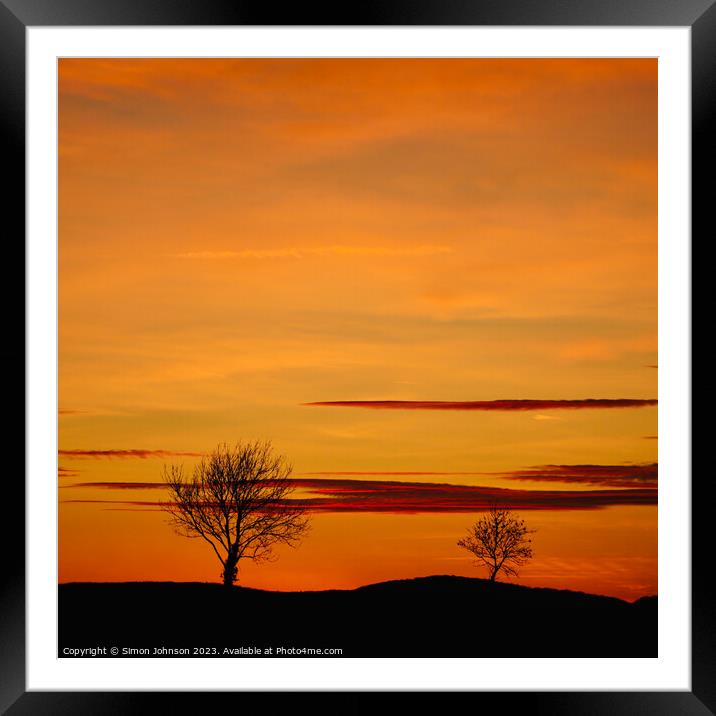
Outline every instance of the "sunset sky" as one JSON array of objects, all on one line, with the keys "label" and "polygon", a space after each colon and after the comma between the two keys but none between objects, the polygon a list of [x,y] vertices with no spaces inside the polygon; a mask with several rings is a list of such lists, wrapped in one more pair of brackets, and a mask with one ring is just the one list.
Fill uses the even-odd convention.
[{"label": "sunset sky", "polygon": [[221,567],[207,544],[175,535],[158,507],[162,465],[174,462],[190,466],[219,443],[266,438],[293,463],[298,495],[312,501],[312,529],[298,549],[280,548],[278,561],[264,565],[240,564],[240,584],[271,589],[349,588],[382,580],[436,574],[486,576],[455,543],[488,504],[498,498],[534,527],[534,558],[515,580],[522,584],[575,589],[633,599],[657,591],[657,61],[649,59],[337,59],[59,60],[59,581],[218,581]]}]

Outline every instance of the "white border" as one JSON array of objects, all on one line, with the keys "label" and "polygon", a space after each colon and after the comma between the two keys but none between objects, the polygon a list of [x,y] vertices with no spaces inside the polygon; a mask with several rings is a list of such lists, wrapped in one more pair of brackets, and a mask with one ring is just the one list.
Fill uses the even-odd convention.
[{"label": "white border", "polygon": [[[27,79],[28,86],[27,345],[28,350],[27,535],[27,690],[232,690],[236,689],[305,690],[691,690],[690,645],[690,101],[690,28],[400,28],[384,27],[370,28],[114,28],[28,28]],[[57,280],[56,61],[58,56],[403,56],[614,56],[659,57],[659,419],[661,480],[659,490],[659,659],[639,659],[309,659],[241,659],[240,669],[232,659],[57,659],[56,654],[56,532],[56,401]]]}]

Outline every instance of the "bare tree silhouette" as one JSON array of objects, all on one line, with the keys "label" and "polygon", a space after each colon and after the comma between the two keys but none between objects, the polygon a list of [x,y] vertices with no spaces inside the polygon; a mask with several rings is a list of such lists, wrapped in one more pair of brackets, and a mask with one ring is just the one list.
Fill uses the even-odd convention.
[{"label": "bare tree silhouette", "polygon": [[531,539],[526,536],[537,531],[526,528],[525,521],[515,516],[511,511],[493,505],[488,512],[469,528],[467,536],[457,542],[457,545],[469,551],[475,556],[477,564],[487,566],[491,582],[495,580],[500,569],[507,575],[516,576],[518,567],[523,566],[532,556]]},{"label": "bare tree silhouette", "polygon": [[238,442],[233,448],[221,443],[210,455],[203,457],[195,467],[191,476],[186,476],[181,465],[163,466],[163,477],[171,498],[161,506],[170,516],[170,522],[182,536],[204,539],[212,548],[223,567],[221,577],[225,586],[231,586],[238,577],[238,563],[243,558],[259,561],[271,559],[273,546],[279,542],[295,547],[308,528],[308,516],[303,508],[286,500],[294,489],[289,480],[292,468],[283,455],[275,455],[270,441]]}]

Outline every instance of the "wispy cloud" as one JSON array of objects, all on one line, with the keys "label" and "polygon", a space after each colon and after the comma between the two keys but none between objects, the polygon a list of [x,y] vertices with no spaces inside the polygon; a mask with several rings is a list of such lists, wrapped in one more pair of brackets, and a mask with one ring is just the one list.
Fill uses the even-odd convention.
[{"label": "wispy cloud", "polygon": [[58,477],[75,477],[79,474],[77,470],[70,469],[59,466],[58,469]]},{"label": "wispy cloud", "polygon": [[579,399],[577,400],[503,400],[481,401],[421,401],[387,400],[325,401],[304,403],[301,405],[315,407],[339,407],[393,410],[431,410],[454,411],[522,411],[564,409],[607,409],[644,407],[657,405],[657,399]]},{"label": "wispy cloud", "polygon": [[119,459],[142,459],[159,458],[180,456],[195,457],[200,457],[203,453],[197,452],[179,451],[175,451],[159,449],[154,450],[150,449],[112,449],[108,450],[76,449],[65,449],[58,451],[59,455],[70,458]]},{"label": "wispy cloud", "polygon": [[402,247],[380,246],[337,245],[310,247],[291,247],[267,249],[215,250],[188,252],[176,254],[175,258],[190,259],[298,259],[309,257],[342,256],[365,257],[415,257],[439,255],[452,253],[453,249],[447,246],[435,245],[406,246]]},{"label": "wispy cloud", "polygon": [[487,473],[475,471],[406,471],[380,470],[378,471],[316,471],[301,473],[299,474],[303,476],[461,476],[459,475],[468,476],[484,475]]},{"label": "wispy cloud", "polygon": [[[439,483],[423,483],[392,481],[375,481],[348,479],[293,479],[293,486],[307,492],[309,496],[287,500],[289,504],[300,505],[314,512],[380,512],[403,513],[446,512],[477,512],[487,510],[495,503],[510,509],[535,510],[567,510],[594,509],[617,505],[656,505],[658,491],[650,486],[631,489],[570,491],[562,490],[523,490],[476,486],[467,486]],[[150,489],[163,487],[162,483],[81,483],[72,487],[92,487],[123,490],[128,489]],[[161,507],[161,501],[139,501],[71,499],[62,502],[75,503],[95,503],[134,507]]]},{"label": "wispy cloud", "polygon": [[109,500],[87,499],[73,499],[69,500],[62,500],[60,504],[105,504],[114,505],[118,507],[107,509],[115,509],[125,511],[134,511],[126,509],[129,507],[134,507],[158,510],[161,510],[161,503],[156,501],[127,501]]},{"label": "wispy cloud", "polygon": [[119,490],[144,489],[163,489],[167,486],[161,482],[130,482],[113,481],[109,482],[90,482],[74,483],[70,485],[64,485],[59,489],[80,488],[109,489]]},{"label": "wispy cloud", "polygon": [[550,465],[538,466],[502,474],[499,475],[507,479],[546,482],[568,482],[597,485],[608,487],[656,486],[658,482],[658,463],[649,463],[648,464],[626,465]]}]

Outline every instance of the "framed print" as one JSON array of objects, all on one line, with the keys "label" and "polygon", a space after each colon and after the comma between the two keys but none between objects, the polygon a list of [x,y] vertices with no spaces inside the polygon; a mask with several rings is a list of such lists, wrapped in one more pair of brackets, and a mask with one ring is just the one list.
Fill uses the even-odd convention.
[{"label": "framed print", "polygon": [[26,485],[12,500],[25,505],[27,546],[4,598],[2,706],[12,713],[153,712],[168,699],[230,698],[236,690],[289,708],[303,692],[330,692],[321,703],[332,711],[360,711],[375,698],[442,697],[453,691],[548,713],[714,713],[713,601],[703,578],[708,480],[691,477],[691,232],[706,234],[716,15],[711,1],[658,8],[632,3],[608,9],[587,0],[564,10],[558,3],[386,6],[318,15],[309,9],[268,14],[218,3],[192,7],[133,3],[26,3],[4,0],[0,7],[5,163],[13,178],[7,206],[27,232]]}]

